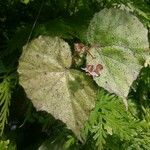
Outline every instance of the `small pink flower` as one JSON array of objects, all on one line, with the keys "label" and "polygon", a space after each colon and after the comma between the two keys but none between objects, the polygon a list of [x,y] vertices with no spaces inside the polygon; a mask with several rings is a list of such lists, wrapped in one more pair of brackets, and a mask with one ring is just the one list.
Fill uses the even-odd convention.
[{"label": "small pink flower", "polygon": [[84,70],[89,76],[96,77],[100,76],[100,73],[103,68],[104,67],[100,64],[95,65],[97,66],[91,65],[87,65],[86,68],[82,68],[82,70]]},{"label": "small pink flower", "polygon": [[74,46],[75,52],[80,53],[86,53],[89,54],[94,60],[94,56],[90,53],[90,49],[93,47],[90,48],[82,43],[74,43]]}]

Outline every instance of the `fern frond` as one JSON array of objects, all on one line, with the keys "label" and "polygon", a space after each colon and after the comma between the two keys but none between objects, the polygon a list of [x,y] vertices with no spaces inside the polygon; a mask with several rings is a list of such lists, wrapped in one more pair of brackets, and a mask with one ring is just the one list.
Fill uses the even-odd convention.
[{"label": "fern frond", "polygon": [[120,140],[120,143],[124,141],[125,142],[126,141],[129,145],[129,142],[133,141],[134,137],[136,137],[138,136],[137,132],[141,131],[141,127],[138,127],[139,124],[137,119],[137,121],[131,116],[132,115],[127,113],[122,102],[116,96],[108,94],[105,92],[101,90],[100,90],[97,97],[98,101],[97,99],[96,105],[94,109],[91,113],[89,120],[85,128],[86,134],[91,135],[96,143],[96,145],[99,150],[107,148],[109,148],[109,145],[108,147],[110,140],[108,139],[111,139],[111,143],[115,142],[113,137],[115,137]]},{"label": "fern frond", "polygon": [[4,128],[7,123],[8,120],[7,119],[9,115],[9,108],[11,99],[12,89],[14,88],[15,82],[12,82],[12,78],[13,80],[15,76],[13,75],[15,74],[11,75],[10,75],[4,78],[2,82],[0,84],[0,106],[1,110],[0,111],[0,135],[4,134],[3,133]]},{"label": "fern frond", "polygon": [[8,148],[8,146],[10,142],[9,140],[3,141],[4,140],[0,140],[0,149],[3,150],[7,150]]}]

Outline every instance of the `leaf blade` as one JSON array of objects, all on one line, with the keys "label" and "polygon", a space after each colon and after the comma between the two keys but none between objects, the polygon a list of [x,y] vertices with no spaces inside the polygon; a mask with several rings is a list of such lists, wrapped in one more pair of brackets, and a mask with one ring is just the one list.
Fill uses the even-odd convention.
[{"label": "leaf blade", "polygon": [[60,120],[66,123],[67,127],[73,131],[80,138],[80,130],[83,126],[88,117],[90,110],[94,107],[95,101],[95,88],[93,84],[91,79],[87,77],[84,73],[73,69],[69,69],[71,62],[71,53],[69,45],[61,39],[42,36],[37,39],[33,40],[29,45],[25,47],[19,63],[19,67],[18,69],[20,76],[20,83],[24,88],[28,98],[30,99],[37,110],[47,111],[48,113],[52,114],[55,118]]}]

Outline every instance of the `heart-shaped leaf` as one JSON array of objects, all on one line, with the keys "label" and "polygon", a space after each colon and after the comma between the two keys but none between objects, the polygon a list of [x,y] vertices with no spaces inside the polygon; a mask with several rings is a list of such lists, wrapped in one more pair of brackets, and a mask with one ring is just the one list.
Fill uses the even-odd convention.
[{"label": "heart-shaped leaf", "polygon": [[64,122],[68,127],[70,129],[79,137],[80,135],[80,130],[83,126],[88,117],[90,110],[94,107],[95,101],[95,89],[91,79],[87,77],[84,73],[73,69],[68,69],[71,65],[71,53],[69,45],[61,39],[57,37],[54,38],[45,36],[40,36],[40,37],[32,41],[28,46],[24,47],[23,53],[19,62],[19,66],[18,71],[20,75],[20,83],[24,88],[28,98],[32,101],[37,110],[46,111],[51,114],[56,118]]},{"label": "heart-shaped leaf", "polygon": [[144,62],[144,54],[149,45],[147,35],[147,31],[142,24],[136,17],[125,11],[120,10],[111,8],[113,9],[105,9],[95,15],[90,24],[87,34],[88,42],[92,45],[96,44],[97,46],[91,49],[90,53],[96,58],[94,59],[89,55],[87,58],[87,64],[95,65],[100,64],[103,66],[103,70],[99,73],[102,74],[98,77],[94,77],[94,79],[98,85],[104,88],[110,92],[114,93],[123,98],[126,106],[127,106],[126,98],[128,94],[130,87],[133,82],[137,77]]}]

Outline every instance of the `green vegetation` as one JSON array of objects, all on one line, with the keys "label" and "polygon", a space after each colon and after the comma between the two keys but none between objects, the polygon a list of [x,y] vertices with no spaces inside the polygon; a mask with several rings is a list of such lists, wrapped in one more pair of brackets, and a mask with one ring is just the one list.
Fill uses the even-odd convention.
[{"label": "green vegetation", "polygon": [[150,150],[150,51],[149,46],[150,38],[150,0],[65,0],[1,0],[0,5],[0,106],[0,150]]}]

